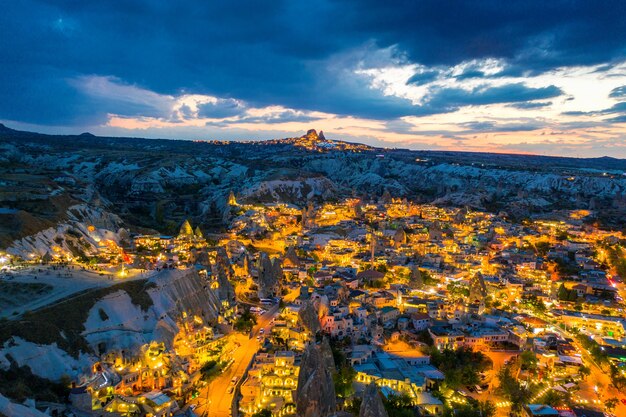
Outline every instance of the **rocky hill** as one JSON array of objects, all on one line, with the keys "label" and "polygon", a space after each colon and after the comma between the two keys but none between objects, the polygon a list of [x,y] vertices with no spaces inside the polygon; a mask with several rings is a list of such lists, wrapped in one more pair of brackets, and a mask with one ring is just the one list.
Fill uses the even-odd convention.
[{"label": "rocky hill", "polygon": [[194,269],[182,270],[164,270],[148,279],[131,281],[109,287],[95,289],[68,300],[25,315],[21,319],[4,323],[0,328],[0,368],[8,368],[12,360],[19,366],[28,365],[34,374],[56,381],[63,375],[74,377],[80,375],[96,361],[96,356],[114,351],[138,352],[141,346],[154,340],[164,342],[167,347],[171,347],[174,337],[178,332],[183,315],[197,316],[206,323],[216,323],[221,304],[218,295],[205,284]]},{"label": "rocky hill", "polygon": [[239,201],[284,201],[304,206],[308,201],[332,200],[348,196],[376,199],[384,194],[444,205],[467,206],[506,214],[517,219],[556,209],[579,208],[597,210],[601,220],[618,225],[626,206],[626,161],[609,158],[584,159],[454,152],[434,152],[376,148],[328,139],[312,130],[302,137],[253,142],[182,141],[150,139],[97,137],[92,135],[56,136],[17,131],[2,126],[0,133],[0,245],[8,246],[14,241],[72,220],[67,210],[72,206],[83,205],[119,216],[125,226],[172,233],[186,217],[205,228],[220,228],[229,212],[228,197],[233,190]]}]

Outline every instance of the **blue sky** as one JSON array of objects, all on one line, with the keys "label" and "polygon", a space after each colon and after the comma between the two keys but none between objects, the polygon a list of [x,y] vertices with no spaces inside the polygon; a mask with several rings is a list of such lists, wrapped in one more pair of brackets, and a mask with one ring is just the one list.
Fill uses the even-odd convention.
[{"label": "blue sky", "polygon": [[626,1],[358,1],[354,0],[318,1],[134,1],[112,2],[81,0],[51,1],[23,1],[5,3],[0,19],[0,121],[12,127],[58,133],[90,131],[97,134],[192,139],[261,139],[300,135],[309,128],[323,129],[327,137],[379,145],[415,148],[552,154],[557,155],[626,157],[626,18]]}]

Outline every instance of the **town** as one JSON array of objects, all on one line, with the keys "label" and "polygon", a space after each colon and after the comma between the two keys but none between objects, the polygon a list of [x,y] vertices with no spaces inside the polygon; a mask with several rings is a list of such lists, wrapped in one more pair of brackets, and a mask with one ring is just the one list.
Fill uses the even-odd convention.
[{"label": "town", "polygon": [[[624,311],[624,236],[619,232],[604,231],[585,221],[588,212],[566,210],[511,223],[505,214],[416,204],[384,195],[374,202],[354,199],[301,207],[279,203],[239,204],[234,193],[229,197],[228,231],[209,235],[185,220],[177,236],[145,235],[100,229],[87,223],[82,231],[98,242],[93,253],[76,253],[65,241],[24,258],[9,252],[1,255],[3,292],[23,284],[34,311],[19,310],[9,299],[3,300],[3,326],[12,318],[36,314],[41,293],[58,300],[71,293],[58,280],[73,286],[88,282],[98,289],[146,281],[152,286],[180,284],[179,277],[198,281],[212,297],[213,316],[184,310],[164,332],[176,330],[167,343],[157,335],[138,349],[130,349],[110,331],[101,341],[95,334],[86,339],[99,347],[96,359],[74,377],[62,379],[71,405],[48,404],[56,415],[95,416],[322,416],[347,412],[357,415],[366,407],[384,407],[389,416],[555,416],[566,417],[626,415],[626,360]],[[128,322],[111,316],[124,314],[114,300],[92,308],[87,323],[98,320],[123,328]],[[10,346],[20,334],[3,335],[4,350],[0,360],[8,369]]]}]

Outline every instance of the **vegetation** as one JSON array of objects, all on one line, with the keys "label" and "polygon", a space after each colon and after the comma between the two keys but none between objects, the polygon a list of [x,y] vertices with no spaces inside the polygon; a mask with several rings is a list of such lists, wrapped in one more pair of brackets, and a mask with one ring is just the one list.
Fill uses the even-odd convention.
[{"label": "vegetation", "polygon": [[469,297],[469,289],[467,285],[459,284],[461,283],[451,282],[447,287],[448,293],[453,296],[460,297]]},{"label": "vegetation", "polygon": [[587,336],[579,333],[580,334],[576,334],[576,338],[583,348],[587,350],[595,361],[599,364],[604,364],[608,363],[608,358],[606,354],[602,349],[598,343],[594,340]]},{"label": "vegetation", "polygon": [[263,409],[259,411],[253,414],[252,413],[252,417],[272,417],[272,414],[270,410],[268,409]]},{"label": "vegetation", "polygon": [[362,403],[362,399],[358,397],[353,397],[350,402],[348,402],[345,406],[345,410],[355,416],[358,416],[360,412],[360,408]]},{"label": "vegetation", "polygon": [[547,308],[544,302],[538,298],[533,294],[525,297],[522,304],[527,308],[531,310],[537,314],[542,314],[546,312]]},{"label": "vegetation", "polygon": [[564,284],[561,284],[558,290],[558,291],[557,295],[559,300],[564,301],[568,301],[573,302],[577,300],[578,296],[576,290],[570,290],[565,287]]},{"label": "vegetation", "polygon": [[520,355],[521,367],[523,370],[536,371],[537,367],[538,360],[536,356],[532,351],[528,350],[523,352]]},{"label": "vegetation", "polygon": [[549,390],[539,399],[539,403],[549,405],[555,407],[559,406],[563,404],[565,400],[564,395],[556,391],[553,390]]},{"label": "vegetation", "polygon": [[440,351],[435,348],[431,349],[431,362],[445,374],[445,383],[448,388],[455,389],[463,385],[474,385],[480,382],[479,373],[488,370],[493,366],[492,362],[487,356],[480,352],[473,351],[472,348],[462,347],[455,350],[447,349]]},{"label": "vegetation", "polygon": [[347,364],[343,364],[337,372],[333,374],[333,380],[336,394],[340,398],[345,399],[351,397],[354,393],[353,383],[357,374],[353,367]]},{"label": "vegetation", "polygon": [[127,292],[133,303],[140,306],[143,310],[147,310],[152,304],[152,300],[146,291],[155,285],[145,280],[134,280],[103,288],[94,289],[72,296],[55,304],[33,312],[26,312],[21,318],[0,324],[0,345],[13,337],[18,337],[37,344],[51,344],[55,343],[74,357],[78,357],[79,353],[92,351],[82,334],[85,330],[84,325],[90,311],[98,300],[107,295],[121,290]]},{"label": "vegetation", "polygon": [[0,394],[12,399],[18,402],[22,402],[27,399],[32,398],[38,401],[46,401],[64,403],[69,392],[70,381],[68,377],[62,377],[61,381],[57,382],[53,382],[35,375],[28,366],[19,367],[15,362],[12,362],[10,367],[5,370],[0,368]]},{"label": "vegetation", "polygon": [[613,412],[618,404],[619,404],[619,400],[618,399],[613,397],[606,400],[605,400],[604,404],[607,409],[611,412]]},{"label": "vegetation", "polygon": [[246,309],[239,318],[238,317],[233,326],[235,330],[243,332],[247,332],[251,331],[254,326],[257,322],[257,319],[255,315],[251,313],[249,309]]},{"label": "vegetation", "polygon": [[480,402],[482,401],[476,401],[458,406],[456,406],[453,408],[445,408],[443,415],[445,417],[494,417],[496,413],[496,406],[490,401]]},{"label": "vegetation", "polygon": [[413,406],[411,398],[408,394],[404,393],[398,395],[390,394],[387,398],[383,398],[383,402],[385,409],[390,417],[413,417],[415,414],[413,410]]},{"label": "vegetation", "polygon": [[202,380],[207,382],[211,380],[221,373],[224,368],[225,364],[223,362],[219,362],[214,360],[211,360],[204,363],[204,365],[200,368],[201,378]]},{"label": "vegetation", "polygon": [[528,403],[532,397],[532,393],[528,388],[521,385],[513,371],[512,366],[508,365],[501,368],[498,374],[498,378],[500,383],[499,389],[504,397],[512,403],[511,408],[513,412],[520,412],[524,404]]}]

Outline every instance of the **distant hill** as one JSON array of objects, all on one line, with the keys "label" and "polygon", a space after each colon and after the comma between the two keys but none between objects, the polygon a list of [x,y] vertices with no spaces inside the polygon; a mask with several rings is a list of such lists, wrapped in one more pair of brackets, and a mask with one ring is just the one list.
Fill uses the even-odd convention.
[{"label": "distant hill", "polygon": [[12,226],[3,235],[4,242],[24,236],[65,219],[68,207],[79,204],[101,207],[119,216],[131,227],[171,232],[188,216],[204,228],[220,228],[230,209],[226,201],[232,190],[240,201],[282,201],[304,206],[309,201],[333,200],[349,196],[375,201],[383,195],[443,205],[463,206],[503,213],[516,219],[560,209],[592,209],[606,225],[621,224],[619,217],[625,205],[626,185],[626,160],[611,158],[570,158],[545,156],[442,151],[418,151],[374,147],[326,138],[324,134],[311,130],[301,137],[247,142],[196,141],[95,136],[89,133],[61,136],[19,131],[0,125],[0,209],[1,223]]}]

